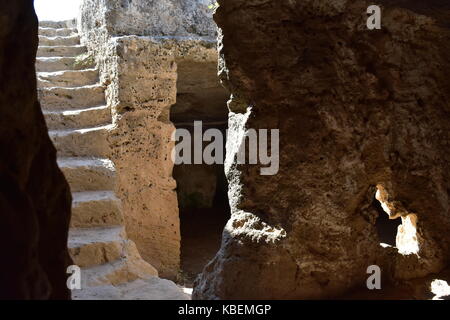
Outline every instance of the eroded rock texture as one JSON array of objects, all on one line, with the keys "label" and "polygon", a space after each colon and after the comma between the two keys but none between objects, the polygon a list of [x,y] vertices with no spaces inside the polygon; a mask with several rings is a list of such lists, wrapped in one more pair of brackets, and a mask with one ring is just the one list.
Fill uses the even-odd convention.
[{"label": "eroded rock texture", "polygon": [[[263,1],[255,0],[221,0],[215,19],[221,29],[220,70],[222,79],[233,95],[230,108],[226,171],[230,185],[229,196],[233,214],[224,232],[221,250],[197,282],[193,297],[198,299],[287,298],[321,298],[338,295],[354,287],[365,287],[368,265],[377,264],[383,269],[383,281],[418,278],[442,269],[448,264],[450,246],[449,181],[450,83],[448,79],[450,39],[447,19],[450,7],[442,1],[427,2],[428,8],[417,1],[386,1],[382,13],[382,30],[369,31],[366,27],[368,1],[326,0]],[[234,159],[236,147],[247,128],[280,129],[280,172],[273,176],[260,176],[259,166],[237,165]],[[392,218],[402,217],[403,223],[397,236],[397,246],[412,244],[400,254],[396,248],[380,248],[375,225],[377,214],[372,204],[376,195]],[[420,249],[414,254],[414,243]]]},{"label": "eroded rock texture", "polygon": [[170,154],[173,143],[169,140],[174,129],[168,118],[168,111],[176,96],[176,69],[171,54],[160,44],[150,40],[141,40],[137,37],[118,38],[113,46],[118,58],[117,73],[108,89],[110,102],[114,101],[113,106],[116,117],[115,121],[116,129],[111,132],[110,139],[113,160],[117,166],[118,184],[118,193],[123,202],[123,209],[128,232],[130,236],[137,244],[144,258],[157,268],[163,277],[176,278],[179,266],[179,244],[180,238],[176,196],[175,190],[176,186],[171,174],[173,165],[170,160]]},{"label": "eroded rock texture", "polygon": [[171,157],[172,146],[171,136],[175,129],[170,118],[170,107],[177,103],[186,111],[194,105],[202,110],[218,92],[225,100],[227,96],[217,80],[217,54],[214,37],[216,30],[212,17],[212,10],[208,8],[210,1],[194,0],[164,1],[115,1],[84,0],[78,24],[82,43],[88,47],[98,63],[101,81],[106,87],[107,104],[111,108],[114,119],[114,127],[108,140],[112,151],[112,159],[117,169],[118,182],[116,191],[122,202],[128,236],[135,241],[144,259],[156,267],[162,277],[176,278],[179,272],[180,260],[180,226],[175,181],[172,176],[173,164]]},{"label": "eroded rock texture", "polygon": [[[215,47],[198,40],[188,40],[180,42],[173,39],[143,38],[135,36],[115,38],[109,44],[109,49],[113,52],[112,56],[116,58],[116,64],[109,64],[107,75],[111,82],[107,89],[107,98],[115,115],[115,129],[111,131],[110,140],[113,160],[117,168],[118,180],[118,193],[122,201],[127,230],[130,236],[137,244],[140,251],[145,259],[155,266],[163,277],[175,278],[179,272],[180,256],[180,225],[176,190],[177,186],[172,174],[173,166],[171,155],[174,144],[171,138],[175,128],[169,116],[170,109],[177,101],[183,101],[176,96],[180,87],[178,63],[205,66],[216,64]],[[193,99],[201,100],[205,96],[194,92],[189,95]],[[207,88],[214,91],[218,84],[217,80]]]},{"label": "eroded rock texture", "polygon": [[212,10],[209,7],[214,4],[214,0],[112,0],[106,1],[88,0],[84,2],[83,18],[87,21],[91,21],[88,28],[92,30],[102,25],[90,17],[100,14],[105,13],[103,20],[106,22],[107,28],[109,33],[117,36],[121,36],[133,34],[135,35],[188,36],[208,36],[215,33],[216,27],[211,17]]},{"label": "eroded rock texture", "polygon": [[67,184],[56,163],[56,152],[50,140],[37,97],[35,69],[34,65],[38,41],[37,32],[38,24],[31,0],[21,0],[0,4],[0,11],[0,170],[0,250],[2,255],[0,265],[0,299],[68,299],[70,294],[66,286],[66,268],[71,263],[67,249],[67,243],[70,214],[71,195]]}]

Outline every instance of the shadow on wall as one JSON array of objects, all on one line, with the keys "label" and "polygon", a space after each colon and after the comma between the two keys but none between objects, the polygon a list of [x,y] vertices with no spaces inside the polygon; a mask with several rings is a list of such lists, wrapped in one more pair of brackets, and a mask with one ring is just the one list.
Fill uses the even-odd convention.
[{"label": "shadow on wall", "polygon": [[67,250],[68,231],[71,212],[71,197],[69,187],[56,162],[56,151],[48,136],[47,129],[37,97],[35,62],[38,43],[38,22],[34,10],[32,0],[6,2],[0,6],[0,17],[8,17],[0,20],[0,204],[0,251],[2,255],[0,266],[0,299],[70,299],[70,293],[66,285],[66,268],[72,263]]}]

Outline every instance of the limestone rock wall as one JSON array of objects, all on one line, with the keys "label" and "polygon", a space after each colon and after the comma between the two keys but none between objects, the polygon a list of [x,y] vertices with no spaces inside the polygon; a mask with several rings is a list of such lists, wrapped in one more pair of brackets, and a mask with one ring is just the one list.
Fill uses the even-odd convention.
[{"label": "limestone rock wall", "polygon": [[98,27],[105,28],[110,35],[115,36],[137,35],[142,36],[214,36],[216,32],[216,27],[212,17],[212,10],[211,6],[216,2],[212,0],[84,0],[81,13],[82,32],[95,32]]},{"label": "limestone rock wall", "polygon": [[[220,70],[222,79],[233,95],[230,107],[226,170],[230,186],[229,196],[233,215],[224,232],[221,250],[205,269],[194,290],[194,299],[254,299],[321,298],[339,295],[351,288],[365,287],[368,265],[377,264],[382,268],[383,281],[415,278],[439,271],[449,263],[450,251],[449,177],[450,115],[448,71],[450,67],[450,30],[448,24],[449,5],[441,1],[431,1],[425,6],[416,1],[384,1],[381,30],[370,31],[366,28],[367,8],[371,3],[365,1],[327,0],[219,0],[220,6],[215,16],[220,32]],[[234,160],[236,145],[247,128],[280,129],[280,170],[276,176],[260,176],[259,166],[237,165]],[[418,254],[400,254],[395,248],[380,248],[375,228],[376,213],[371,206],[378,186],[378,197],[391,212],[392,217],[401,216],[404,222],[397,237],[397,244],[406,238],[409,226],[417,229]],[[433,6],[438,4],[440,10],[426,10]]]},{"label": "limestone rock wall", "polygon": [[116,129],[111,132],[110,140],[113,161],[116,165],[118,181],[118,194],[122,201],[128,234],[136,242],[143,257],[159,270],[161,277],[175,278],[179,269],[180,235],[175,181],[172,177],[173,162],[169,159],[173,145],[170,139],[175,128],[169,120],[169,108],[175,102],[176,92],[176,66],[170,52],[157,42],[136,37],[125,37],[114,40],[115,54],[118,58],[117,65],[117,73],[108,89],[108,99],[115,111],[115,121]]},{"label": "limestone rock wall", "polygon": [[[86,45],[99,65],[101,82],[105,84],[107,102],[112,110],[115,128],[110,135],[110,144],[118,178],[117,193],[121,199],[128,235],[137,245],[141,255],[159,271],[160,276],[174,279],[179,271],[180,247],[180,232],[176,185],[172,176],[173,164],[171,160],[172,143],[170,139],[175,128],[170,120],[170,107],[176,103],[180,77],[178,65],[182,64],[183,75],[192,82],[193,65],[216,75],[217,55],[214,43],[216,28],[212,18],[212,10],[208,8],[209,1],[194,0],[172,1],[121,1],[83,0],[78,25],[82,43]],[[220,85],[215,77],[214,87],[204,80],[208,90],[197,89],[200,93],[217,91]],[[190,95],[191,100],[204,102],[205,98],[195,92]],[[189,81],[185,81],[184,91],[189,91]]]},{"label": "limestone rock wall", "polygon": [[0,170],[0,249],[2,256],[0,266],[0,299],[70,299],[70,293],[66,285],[66,267],[71,264],[67,249],[67,242],[71,208],[71,196],[67,182],[57,166],[55,149],[49,138],[44,120],[37,97],[35,69],[34,65],[38,43],[38,24],[31,0],[20,0],[0,4]]},{"label": "limestone rock wall", "polygon": [[83,0],[78,19],[78,29],[82,37],[81,41],[89,48],[90,52],[94,53],[98,60],[105,56],[103,51],[111,37],[118,37],[131,35],[173,38],[188,39],[201,37],[210,39],[216,36],[216,26],[212,18],[213,10],[211,6],[216,1],[210,0],[154,0],[150,1],[144,0]]},{"label": "limestone rock wall", "polygon": [[116,129],[111,132],[110,143],[119,181],[117,191],[122,201],[128,234],[131,239],[135,241],[143,257],[157,268],[162,277],[175,278],[179,272],[180,254],[180,227],[178,205],[176,190],[177,185],[173,177],[173,163],[170,155],[175,144],[170,140],[175,128],[170,119],[170,108],[176,103],[179,84],[178,63],[195,64],[201,62],[211,64],[217,57],[213,54],[216,48],[210,45],[204,46],[202,40],[188,40],[181,42],[171,39],[131,36],[114,38],[109,42],[108,49],[113,54],[108,54],[105,63],[105,82],[109,84],[106,91],[107,100],[113,111]]}]

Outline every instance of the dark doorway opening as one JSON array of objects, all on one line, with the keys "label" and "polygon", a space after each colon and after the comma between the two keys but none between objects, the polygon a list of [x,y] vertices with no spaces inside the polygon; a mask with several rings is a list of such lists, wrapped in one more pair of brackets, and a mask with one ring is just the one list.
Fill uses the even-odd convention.
[{"label": "dark doorway opening", "polygon": [[[179,211],[181,235],[181,268],[182,274],[180,284],[191,289],[194,279],[200,274],[207,263],[213,258],[220,248],[223,230],[230,217],[230,211],[228,199],[228,186],[225,176],[223,164],[206,164],[203,158],[202,164],[192,164],[185,163],[174,166],[173,176],[177,182],[177,192]],[[194,153],[194,146],[197,130],[194,124],[201,121],[202,134],[211,129],[215,129],[221,132],[223,144],[223,154],[225,155],[226,132],[228,125],[228,114],[227,101],[230,95],[221,85],[217,76],[217,61],[198,61],[185,57],[178,61],[177,102],[171,109],[170,118],[177,130],[185,132],[189,131],[191,138],[191,157]],[[203,151],[211,142],[203,141]]]},{"label": "dark doorway opening", "polygon": [[[182,164],[174,167],[174,171],[173,175],[177,183],[177,194],[178,200],[181,231],[181,256],[182,284],[187,287],[192,286],[194,279],[200,274],[207,263],[213,258],[220,248],[222,235],[223,230],[230,216],[230,209],[228,199],[228,186],[224,171],[224,166],[220,164],[209,165],[205,164]],[[225,127],[219,128],[215,125],[214,128],[219,129],[225,133]]]},{"label": "dark doorway opening", "polygon": [[225,225],[230,217],[230,210],[228,202],[227,190],[228,188],[223,169],[219,167],[215,169],[216,175],[216,186],[212,203],[210,207],[204,205],[180,207],[181,239],[181,267],[184,277],[185,285],[189,286],[202,271],[206,264],[213,258],[220,248],[223,230]]},{"label": "dark doorway opening", "polygon": [[398,226],[402,224],[400,218],[396,219],[389,219],[389,216],[383,209],[380,202],[374,197],[372,205],[376,210],[378,212],[378,216],[375,224],[379,238],[380,244],[386,244],[390,246],[395,247],[396,245],[396,241]]}]

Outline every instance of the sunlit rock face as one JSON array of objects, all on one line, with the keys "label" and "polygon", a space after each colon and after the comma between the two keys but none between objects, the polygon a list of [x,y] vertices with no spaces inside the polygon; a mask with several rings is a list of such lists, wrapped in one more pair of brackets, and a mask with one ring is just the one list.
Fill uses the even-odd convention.
[{"label": "sunlit rock face", "polygon": [[66,285],[66,269],[71,263],[67,248],[67,243],[71,203],[71,197],[68,185],[56,162],[56,151],[49,138],[43,115],[37,97],[35,70],[34,66],[38,42],[38,23],[31,0],[3,2],[0,6],[0,172],[0,250],[1,254],[0,271],[0,299],[69,299],[70,295]]},{"label": "sunlit rock face", "polygon": [[190,38],[195,37],[203,37],[210,38],[216,36],[216,26],[212,18],[214,0],[107,0],[83,0],[78,21],[78,28],[85,42],[89,42],[88,48],[95,52],[101,50],[108,38],[132,35],[144,36]]},{"label": "sunlit rock face", "polygon": [[[450,105],[449,101],[450,35],[447,20],[450,8],[444,1],[432,1],[427,8],[415,1],[386,1],[382,9],[382,30],[368,30],[366,25],[368,1],[293,0],[289,1],[222,0],[215,16],[220,32],[220,71],[223,82],[233,94],[230,109],[226,167],[232,216],[224,232],[221,250],[196,282],[194,299],[287,299],[336,297],[353,288],[366,288],[367,267],[374,264],[381,266],[384,281],[413,279],[441,270],[449,263],[450,251],[449,177],[450,169]],[[280,129],[280,170],[275,176],[261,176],[259,166],[237,164],[233,153],[240,134],[248,128]],[[397,239],[398,248],[381,247],[375,228],[377,213],[372,206],[378,187],[382,189],[385,213],[402,220]]]},{"label": "sunlit rock face", "polygon": [[212,11],[211,7],[216,2],[212,0],[112,0],[105,1],[90,0],[83,0],[83,13],[85,20],[91,20],[91,24],[87,27],[92,30],[102,24],[102,21],[97,21],[90,19],[89,15],[94,16],[104,15],[102,20],[108,25],[108,32],[113,35],[118,36],[128,35],[132,34],[136,35],[183,36],[210,36],[215,34],[216,30],[216,26],[212,19]]}]

